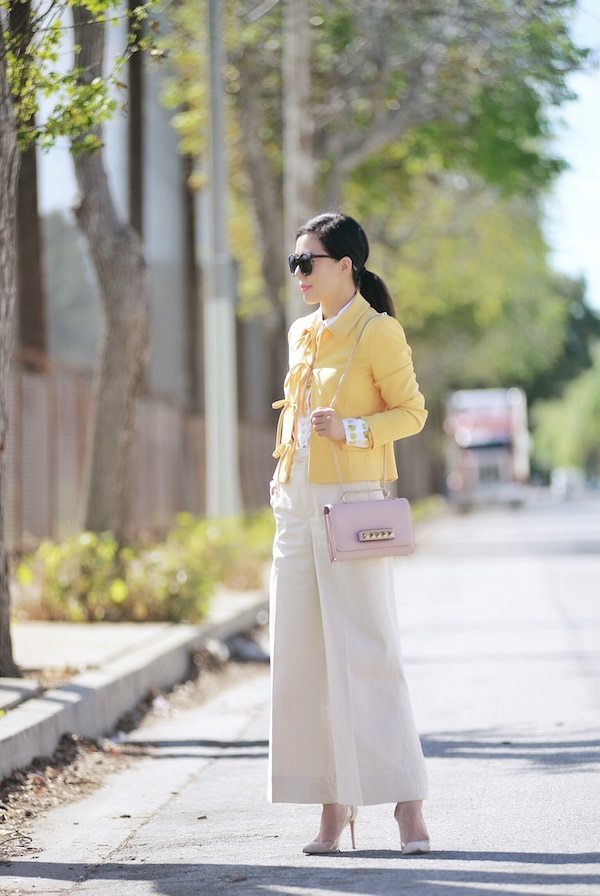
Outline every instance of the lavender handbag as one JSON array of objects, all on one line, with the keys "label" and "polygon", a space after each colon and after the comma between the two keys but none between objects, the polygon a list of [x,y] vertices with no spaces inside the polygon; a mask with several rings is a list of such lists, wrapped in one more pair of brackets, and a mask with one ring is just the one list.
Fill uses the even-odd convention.
[{"label": "lavender handbag", "polygon": [[[408,500],[404,498],[393,498],[385,487],[385,451],[382,474],[382,498],[366,500],[354,500],[357,491],[349,493],[343,490],[344,485],[333,439],[331,445],[337,474],[342,493],[338,503],[324,505],[324,515],[330,561],[361,559],[411,554],[414,550],[414,539],[411,512]],[[331,403],[333,406],[349,368],[360,339],[373,315],[364,325],[355,342]],[[352,500],[347,500],[348,494],[352,494]]]},{"label": "lavender handbag", "polygon": [[388,494],[383,499],[346,502],[342,496],[340,503],[325,505],[324,511],[330,561],[380,557],[411,554],[414,550],[414,541],[410,505],[406,498],[394,498]]}]

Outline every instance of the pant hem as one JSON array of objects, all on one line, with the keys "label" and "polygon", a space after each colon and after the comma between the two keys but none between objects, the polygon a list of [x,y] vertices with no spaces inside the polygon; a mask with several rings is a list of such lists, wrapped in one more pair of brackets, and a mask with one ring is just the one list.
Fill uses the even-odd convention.
[{"label": "pant hem", "polygon": [[354,785],[344,785],[338,782],[337,786],[322,779],[287,777],[273,777],[267,798],[272,803],[318,804],[327,803],[336,803],[361,806],[413,801],[427,799],[428,795],[427,787],[423,782],[400,780],[389,780],[392,776],[379,780],[372,780],[359,789]]}]

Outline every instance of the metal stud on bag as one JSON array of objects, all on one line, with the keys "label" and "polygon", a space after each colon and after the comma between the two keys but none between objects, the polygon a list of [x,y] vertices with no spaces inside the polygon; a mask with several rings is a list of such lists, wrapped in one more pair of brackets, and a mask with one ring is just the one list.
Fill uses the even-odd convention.
[{"label": "metal stud on bag", "polygon": [[377,540],[380,541],[393,539],[396,537],[394,529],[381,529],[377,530],[366,530],[358,532],[358,538],[361,542]]}]

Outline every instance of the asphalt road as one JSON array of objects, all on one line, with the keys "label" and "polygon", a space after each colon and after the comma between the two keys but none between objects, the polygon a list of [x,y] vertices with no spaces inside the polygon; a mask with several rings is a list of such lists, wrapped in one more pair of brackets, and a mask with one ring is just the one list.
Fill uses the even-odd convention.
[{"label": "asphalt road", "polygon": [[600,502],[598,498],[556,505],[543,498],[521,511],[497,510],[441,519],[420,531],[418,554],[398,561],[398,586],[405,659],[432,784],[427,814],[435,852],[425,857],[401,857],[391,805],[362,808],[357,823],[357,851],[351,851],[348,837],[342,841],[343,853],[329,857],[304,857],[300,849],[317,831],[318,807],[270,805],[265,800],[268,672],[255,672],[208,703],[139,728],[131,738],[151,745],[152,752],[79,803],[56,809],[35,825],[36,857],[16,858],[0,883],[0,893],[197,896],[285,894],[291,896],[410,894],[414,896],[486,896],[490,893],[576,896],[600,894]]}]

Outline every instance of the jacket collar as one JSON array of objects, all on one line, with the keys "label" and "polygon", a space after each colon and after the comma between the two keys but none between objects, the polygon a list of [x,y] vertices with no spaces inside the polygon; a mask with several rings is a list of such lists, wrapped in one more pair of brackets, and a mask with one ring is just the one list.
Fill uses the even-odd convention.
[{"label": "jacket collar", "polygon": [[[360,322],[364,320],[367,313],[373,311],[372,307],[361,294],[357,293],[353,301],[344,313],[323,331],[337,339],[344,340]],[[312,330],[314,334],[318,328],[321,317],[320,308],[314,312],[302,318],[297,321],[301,336]]]},{"label": "jacket collar", "polygon": [[345,339],[352,331],[364,318],[369,311],[373,311],[372,307],[359,292],[355,297],[350,306],[338,320],[334,321],[328,329],[330,334],[341,340]]}]

